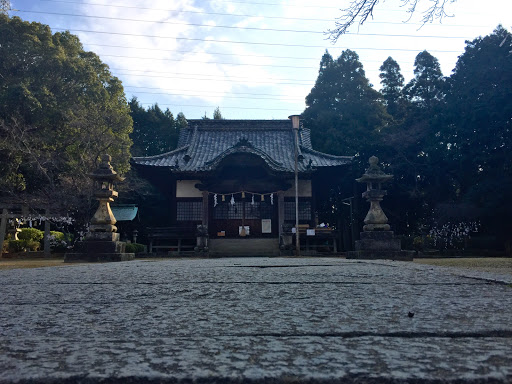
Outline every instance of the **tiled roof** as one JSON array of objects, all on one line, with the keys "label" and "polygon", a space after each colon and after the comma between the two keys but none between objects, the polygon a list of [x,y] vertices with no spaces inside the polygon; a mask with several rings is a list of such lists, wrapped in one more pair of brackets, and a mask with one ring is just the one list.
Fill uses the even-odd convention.
[{"label": "tiled roof", "polygon": [[[188,127],[181,130],[177,149],[160,155],[148,157],[136,157],[131,160],[137,165],[157,167],[169,167],[174,173],[204,172],[213,171],[222,159],[234,153],[249,153],[261,157],[272,170],[279,172],[294,172],[294,134],[290,120],[188,120]],[[300,155],[299,172],[310,172],[317,168],[339,166],[351,163],[351,156],[335,156],[326,154],[313,150],[311,146],[310,131],[301,127],[299,132],[299,151]]]}]

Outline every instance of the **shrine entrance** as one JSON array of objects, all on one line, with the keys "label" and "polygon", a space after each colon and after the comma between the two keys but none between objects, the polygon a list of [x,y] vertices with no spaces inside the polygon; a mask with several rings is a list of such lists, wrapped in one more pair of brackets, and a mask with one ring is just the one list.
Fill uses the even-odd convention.
[{"label": "shrine entrance", "polygon": [[290,185],[272,171],[261,157],[253,153],[233,153],[228,155],[219,162],[216,172],[211,174],[197,186],[200,190],[208,192],[208,222],[209,234],[211,238],[238,238],[242,237],[259,238],[279,237],[278,198],[278,192],[289,189]]},{"label": "shrine entrance", "polygon": [[[244,237],[242,233],[243,226],[245,230],[245,236],[252,237],[277,237],[279,233],[278,222],[277,198],[273,205],[270,196],[245,194],[245,198],[236,201],[233,195],[234,204],[231,201],[231,195],[228,194],[230,201],[221,201],[212,209],[209,221],[210,225],[210,236],[232,238]],[[236,195],[241,198],[241,193]]]}]

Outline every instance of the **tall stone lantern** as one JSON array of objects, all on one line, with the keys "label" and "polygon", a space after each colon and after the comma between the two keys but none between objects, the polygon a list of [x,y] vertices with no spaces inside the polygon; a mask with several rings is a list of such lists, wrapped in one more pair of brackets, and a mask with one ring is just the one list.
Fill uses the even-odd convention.
[{"label": "tall stone lantern", "polygon": [[372,231],[376,230],[389,231],[391,226],[388,224],[388,219],[382,209],[380,203],[387,192],[386,190],[382,190],[382,185],[383,183],[392,179],[394,175],[385,174],[378,165],[379,159],[373,155],[369,160],[370,165],[362,177],[355,180],[358,182],[367,184],[367,190],[361,195],[364,197],[370,202],[370,208],[364,220],[365,225],[363,227],[363,231]]},{"label": "tall stone lantern", "polygon": [[360,240],[355,242],[355,251],[347,252],[347,258],[352,259],[382,259],[405,260],[412,260],[415,251],[407,251],[401,250],[400,239],[394,237],[394,233],[388,223],[388,219],[381,207],[380,203],[388,192],[382,189],[382,184],[392,179],[393,175],[387,174],[382,171],[378,165],[379,159],[373,155],[369,160],[369,167],[362,176],[355,180],[360,183],[366,183],[366,190],[362,195],[370,204],[369,210],[364,220],[363,232],[360,233]]},{"label": "tall stone lantern", "polygon": [[110,163],[111,159],[111,155],[103,155],[100,163],[97,169],[89,175],[94,180],[94,195],[99,202],[99,206],[91,220],[88,235],[89,237],[117,239],[118,235],[101,235],[104,233],[117,233],[116,220],[110,207],[110,203],[114,201],[114,198],[118,197],[118,192],[114,190],[114,182],[119,182],[124,180],[113,168]]},{"label": "tall stone lantern", "polygon": [[101,261],[124,261],[134,259],[134,253],[125,253],[125,243],[120,241],[120,234],[117,233],[116,220],[109,204],[119,195],[114,189],[114,183],[125,180],[113,169],[110,163],[112,157],[108,155],[102,155],[100,164],[97,169],[88,176],[94,180],[94,196],[99,202],[98,207],[90,222],[89,229],[84,240],[76,243],[72,252],[68,252],[65,256],[65,262],[79,262],[88,261],[92,262]]}]

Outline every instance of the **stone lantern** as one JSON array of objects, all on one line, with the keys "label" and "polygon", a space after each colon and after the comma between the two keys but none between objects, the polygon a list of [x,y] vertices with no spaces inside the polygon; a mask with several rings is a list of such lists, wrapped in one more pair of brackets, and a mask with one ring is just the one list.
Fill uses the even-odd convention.
[{"label": "stone lantern", "polygon": [[370,208],[364,220],[365,225],[363,227],[363,231],[372,231],[376,230],[389,231],[391,226],[388,224],[388,219],[382,209],[380,203],[387,192],[386,190],[382,190],[382,185],[383,183],[392,179],[394,175],[385,174],[378,165],[379,158],[372,156],[369,160],[369,167],[361,178],[356,179],[357,182],[367,184],[367,190],[361,195],[364,197],[370,202]]},{"label": "stone lantern", "polygon": [[114,189],[114,182],[122,181],[125,179],[118,175],[110,164],[111,156],[107,155],[102,155],[100,164],[97,169],[89,175],[94,180],[94,196],[99,202],[98,207],[90,222],[89,231],[86,235],[85,240],[77,242],[72,252],[68,252],[65,256],[65,262],[102,261],[124,261],[134,259],[134,253],[125,253],[125,243],[120,241],[120,235],[117,233],[116,220],[109,204],[119,195]]},{"label": "stone lantern", "polygon": [[382,189],[382,184],[392,179],[393,175],[385,174],[378,165],[379,159],[373,155],[369,160],[370,166],[360,178],[355,180],[360,183],[366,183],[366,190],[362,195],[370,204],[369,210],[364,220],[363,232],[360,233],[360,240],[355,242],[355,251],[347,252],[347,258],[352,259],[382,259],[405,260],[412,260],[414,251],[405,251],[401,250],[400,239],[396,238],[388,223],[388,219],[381,207],[380,203],[388,192]]},{"label": "stone lantern", "polygon": [[[115,226],[116,220],[110,207],[110,203],[119,195],[114,189],[114,182],[122,181],[125,179],[118,175],[110,164],[111,156],[107,155],[103,155],[100,164],[96,170],[88,175],[94,180],[94,195],[99,202],[97,210],[92,218],[90,223],[89,234],[94,236],[97,233],[113,233],[117,232],[117,227]],[[102,236],[106,238],[110,236]],[[114,238],[117,236],[112,236]]]}]

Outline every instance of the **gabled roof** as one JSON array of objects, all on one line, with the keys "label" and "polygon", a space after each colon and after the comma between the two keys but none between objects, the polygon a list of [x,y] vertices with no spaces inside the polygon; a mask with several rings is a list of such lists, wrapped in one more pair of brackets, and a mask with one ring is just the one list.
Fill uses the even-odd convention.
[{"label": "gabled roof", "polygon": [[[175,173],[208,172],[214,170],[222,160],[230,155],[238,153],[248,153],[262,158],[270,169],[277,172],[294,172],[294,134],[290,120],[188,120],[188,127],[181,129],[177,149],[160,155],[147,157],[136,157],[132,159],[133,164],[154,167],[168,167]],[[328,155],[314,150],[311,145],[310,133],[309,129],[301,128],[299,132],[299,172],[311,172],[318,168],[340,166],[351,163],[352,157]]]}]

